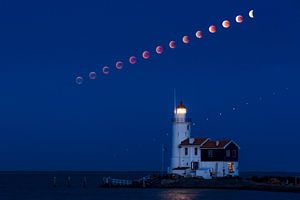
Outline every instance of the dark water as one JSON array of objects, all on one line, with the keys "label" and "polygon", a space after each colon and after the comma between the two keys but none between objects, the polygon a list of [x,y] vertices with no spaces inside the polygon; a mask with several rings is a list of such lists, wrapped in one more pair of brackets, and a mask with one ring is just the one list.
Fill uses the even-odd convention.
[{"label": "dark water", "polygon": [[[219,199],[226,200],[235,200],[239,199],[246,200],[265,200],[269,199],[276,200],[300,200],[300,194],[290,193],[267,192],[249,191],[225,190],[181,189],[114,189],[99,188],[102,177],[109,176],[119,178],[139,178],[149,174],[149,172],[129,173],[122,172],[118,173],[76,172],[45,172],[41,173],[37,172],[2,172],[0,175],[0,200],[83,200],[124,200],[126,199],[139,200],[209,200]],[[55,175],[57,178],[57,188],[52,188],[52,180]],[[66,185],[67,176],[71,176],[71,186],[69,189]],[[82,188],[82,182],[85,175],[87,179],[87,188]]]}]

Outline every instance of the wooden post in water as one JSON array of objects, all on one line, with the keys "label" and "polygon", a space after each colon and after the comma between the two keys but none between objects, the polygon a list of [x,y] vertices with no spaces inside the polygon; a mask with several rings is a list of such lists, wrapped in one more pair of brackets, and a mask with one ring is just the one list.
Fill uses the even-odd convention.
[{"label": "wooden post in water", "polygon": [[87,187],[87,179],[85,175],[83,178],[82,185],[82,187],[85,188]]},{"label": "wooden post in water", "polygon": [[68,188],[71,187],[71,177],[69,175],[67,178],[67,183],[66,183]]},{"label": "wooden post in water", "polygon": [[55,187],[57,187],[57,183],[55,175],[53,178],[53,187],[57,188]]}]

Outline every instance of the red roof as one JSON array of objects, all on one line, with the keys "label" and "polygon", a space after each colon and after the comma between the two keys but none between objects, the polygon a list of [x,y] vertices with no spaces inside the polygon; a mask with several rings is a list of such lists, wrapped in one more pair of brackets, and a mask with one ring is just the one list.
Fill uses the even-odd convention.
[{"label": "red roof", "polygon": [[180,145],[201,145],[210,138],[192,138],[191,140],[194,140],[193,143],[189,143],[191,142],[190,139],[188,138],[184,140],[183,140]]},{"label": "red roof", "polygon": [[223,148],[232,141],[230,140],[218,140],[214,141],[210,140],[206,142],[202,147],[203,148]]},{"label": "red roof", "polygon": [[179,105],[178,104],[177,108],[186,108],[183,103],[182,100]]}]

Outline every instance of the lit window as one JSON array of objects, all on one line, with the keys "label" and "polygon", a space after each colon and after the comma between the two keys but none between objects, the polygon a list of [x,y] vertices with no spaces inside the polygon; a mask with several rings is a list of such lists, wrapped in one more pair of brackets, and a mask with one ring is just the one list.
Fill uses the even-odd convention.
[{"label": "lit window", "polygon": [[234,163],[232,162],[230,162],[226,165],[228,165],[228,169],[229,173],[234,173]]},{"label": "lit window", "polygon": [[197,155],[198,155],[198,148],[195,148],[194,150],[194,154]]},{"label": "lit window", "polygon": [[208,150],[208,157],[211,158],[213,157],[213,150]]},{"label": "lit window", "polygon": [[230,150],[226,150],[226,157],[230,157]]},{"label": "lit window", "polygon": [[188,148],[185,148],[185,155],[188,155]]}]

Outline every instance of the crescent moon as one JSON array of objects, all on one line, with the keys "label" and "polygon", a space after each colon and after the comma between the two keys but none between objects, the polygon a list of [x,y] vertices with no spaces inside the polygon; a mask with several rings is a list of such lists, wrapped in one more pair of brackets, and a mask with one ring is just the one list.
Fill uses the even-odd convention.
[{"label": "crescent moon", "polygon": [[254,10],[250,10],[249,12],[249,16],[250,18],[254,18]]},{"label": "crescent moon", "polygon": [[104,66],[102,69],[102,71],[104,75],[108,75],[109,73],[109,67],[108,66]]}]

